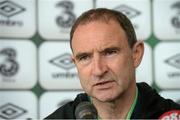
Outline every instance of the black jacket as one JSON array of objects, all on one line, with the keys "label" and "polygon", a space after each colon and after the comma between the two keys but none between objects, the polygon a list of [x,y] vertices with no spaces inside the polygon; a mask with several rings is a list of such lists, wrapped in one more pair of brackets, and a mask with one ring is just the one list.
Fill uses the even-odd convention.
[{"label": "black jacket", "polygon": [[[164,113],[171,110],[180,110],[180,105],[176,103],[169,99],[165,99],[158,95],[158,93],[145,83],[137,83],[138,91],[138,97],[136,105],[133,112],[131,116],[131,119],[156,119],[158,118]],[[47,117],[44,119],[75,119],[75,114],[74,116],[75,109],[78,104],[83,101],[87,101],[89,100],[87,94],[83,93],[82,94],[78,94],[74,101],[68,103],[64,105]]]}]

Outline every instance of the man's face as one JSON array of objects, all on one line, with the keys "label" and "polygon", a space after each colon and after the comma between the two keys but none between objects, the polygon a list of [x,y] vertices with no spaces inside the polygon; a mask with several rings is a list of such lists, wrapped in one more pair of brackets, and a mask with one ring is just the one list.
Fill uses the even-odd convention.
[{"label": "man's face", "polygon": [[135,55],[137,53],[132,51],[134,50],[130,48],[127,41],[128,41],[125,33],[118,23],[111,21],[108,23],[97,21],[91,22],[87,24],[78,26],[74,33],[74,35],[72,39],[73,59],[77,68],[81,84],[86,93],[96,99],[100,101],[110,101],[114,100],[119,97],[135,83],[135,69],[138,65]]}]

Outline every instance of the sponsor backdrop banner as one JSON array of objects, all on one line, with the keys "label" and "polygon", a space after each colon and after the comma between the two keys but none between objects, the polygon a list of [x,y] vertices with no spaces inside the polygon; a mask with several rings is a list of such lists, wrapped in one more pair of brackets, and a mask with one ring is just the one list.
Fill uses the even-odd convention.
[{"label": "sponsor backdrop banner", "polygon": [[145,43],[145,53],[141,64],[137,70],[137,82],[146,82],[158,91],[163,96],[166,98],[170,98],[179,103],[180,103],[180,21],[180,0],[0,0],[0,119],[42,119],[59,107],[74,98],[78,93],[82,92],[76,68],[70,58],[71,52],[69,41],[69,33],[73,23],[81,13],[89,9],[94,8],[104,7],[124,12],[132,22],[136,32],[138,40],[143,40]]}]

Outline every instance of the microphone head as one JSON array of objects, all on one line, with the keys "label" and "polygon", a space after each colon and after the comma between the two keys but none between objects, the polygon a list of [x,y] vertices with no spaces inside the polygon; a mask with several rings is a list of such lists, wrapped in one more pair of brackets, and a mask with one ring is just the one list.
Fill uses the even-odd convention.
[{"label": "microphone head", "polygon": [[97,111],[93,104],[89,103],[91,102],[84,101],[84,102],[79,103],[76,108],[75,111],[75,115],[77,119],[96,119],[97,117]]}]

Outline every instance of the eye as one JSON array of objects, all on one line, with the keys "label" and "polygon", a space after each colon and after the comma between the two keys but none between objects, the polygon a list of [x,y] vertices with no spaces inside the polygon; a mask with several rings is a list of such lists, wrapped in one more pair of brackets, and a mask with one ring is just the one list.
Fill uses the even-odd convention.
[{"label": "eye", "polygon": [[89,60],[91,56],[89,54],[83,53],[84,54],[80,54],[76,56],[77,61],[80,62],[88,61]]},{"label": "eye", "polygon": [[105,54],[108,55],[109,55],[117,53],[117,50],[108,50],[108,52],[107,50]]},{"label": "eye", "polygon": [[109,50],[105,50],[104,53],[105,56],[114,55],[118,53],[118,50],[114,49],[107,49]]},{"label": "eye", "polygon": [[78,60],[79,61],[84,61],[88,59],[89,58],[91,58],[87,55],[82,55],[84,56],[80,56]]}]

